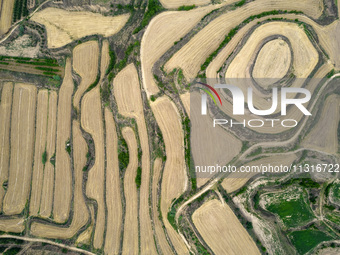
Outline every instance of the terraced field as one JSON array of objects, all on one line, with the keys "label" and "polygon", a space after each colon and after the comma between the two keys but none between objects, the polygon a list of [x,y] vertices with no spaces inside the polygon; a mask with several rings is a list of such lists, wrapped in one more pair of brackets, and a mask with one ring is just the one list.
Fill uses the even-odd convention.
[{"label": "terraced field", "polygon": [[[337,254],[340,245],[339,164],[340,107],[339,72],[339,6],[335,0],[305,0],[299,1],[267,0],[199,0],[99,1],[84,3],[78,0],[34,2],[0,0],[0,47],[5,54],[0,59],[0,253],[5,254],[238,254]],[[30,47],[37,47],[36,58],[24,55]],[[217,88],[216,84],[236,85],[235,90]],[[270,115],[259,111],[272,109]],[[304,108],[312,115],[302,113]],[[283,125],[295,122],[295,126]]]}]

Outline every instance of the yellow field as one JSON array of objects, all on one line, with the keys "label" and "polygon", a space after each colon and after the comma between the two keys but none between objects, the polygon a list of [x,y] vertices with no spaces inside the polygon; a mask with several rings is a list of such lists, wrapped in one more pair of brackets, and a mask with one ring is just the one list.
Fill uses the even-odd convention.
[{"label": "yellow field", "polygon": [[108,108],[105,108],[106,141],[106,196],[107,216],[106,233],[104,250],[105,254],[119,254],[121,232],[122,222],[122,207],[120,187],[119,165],[118,158],[118,140],[117,136],[115,123],[112,114]]},{"label": "yellow field", "polygon": [[35,132],[35,122],[36,98],[37,90],[35,86],[26,84],[16,84],[14,89],[11,124],[11,153],[8,184],[8,188],[3,201],[3,212],[8,215],[20,214],[23,210],[29,197],[32,171],[33,151]]},{"label": "yellow field", "polygon": [[95,220],[95,216],[94,218],[95,212],[94,205],[92,204],[88,204],[88,207],[90,212],[91,220],[90,224],[78,237],[76,241],[76,244],[80,243],[81,244],[86,244],[90,245],[91,243],[91,236],[94,228]]},{"label": "yellow field", "polygon": [[180,97],[186,112],[188,115],[190,119],[190,94],[188,91],[187,93],[181,94]]},{"label": "yellow field", "polygon": [[48,117],[47,130],[47,139],[46,144],[47,160],[44,171],[42,189],[42,193],[40,207],[40,213],[39,211],[40,216],[46,218],[50,217],[52,210],[53,195],[54,181],[54,167],[49,159],[55,154],[56,136],[56,127],[57,105],[58,94],[53,90],[49,95]]},{"label": "yellow field", "polygon": [[105,212],[104,189],[105,161],[105,145],[102,115],[101,103],[99,86],[98,86],[85,94],[81,103],[81,124],[83,129],[92,136],[95,147],[95,162],[93,166],[89,171],[86,186],[86,194],[88,197],[97,201],[98,208],[96,214],[96,220],[94,237],[93,241],[93,245],[96,249],[100,249],[102,247],[103,243],[105,224]]},{"label": "yellow field", "polygon": [[189,79],[195,77],[200,69],[200,67],[213,51],[218,48],[219,44],[223,41],[224,37],[230,30],[238,25],[249,16],[272,10],[293,10],[302,11],[306,14],[317,19],[322,13],[322,1],[316,0],[291,1],[277,0],[273,1],[263,0],[259,0],[254,2],[251,2],[235,10],[222,15],[212,21],[192,38],[188,43],[172,56],[172,58],[166,63],[165,68],[167,72],[171,71],[175,68],[181,68],[186,78]]},{"label": "yellow field", "polygon": [[113,86],[119,112],[125,116],[135,118],[137,123],[138,131],[142,152],[142,180],[140,188],[140,200],[139,213],[141,233],[141,254],[156,254],[157,252],[153,240],[153,235],[150,217],[149,200],[150,167],[150,160],[148,136],[145,121],[139,81],[137,71],[134,64],[130,64],[119,73],[114,80]]},{"label": "yellow field", "polygon": [[8,171],[10,152],[10,145],[9,147],[10,139],[10,125],[12,98],[13,84],[8,82],[3,84],[2,85],[1,101],[0,108],[0,120],[1,118],[0,127],[0,184],[0,211],[2,210],[2,206],[3,198],[5,194],[5,190],[2,185],[8,178]]},{"label": "yellow field", "polygon": [[177,8],[184,5],[187,6],[192,5],[196,5],[196,6],[209,4],[212,1],[208,0],[160,0],[161,4],[166,8]]},{"label": "yellow field", "polygon": [[[288,45],[284,40],[280,39],[277,39],[270,41],[264,45],[257,56],[252,74],[253,77],[257,83],[267,89],[269,85],[283,78],[287,73],[289,69],[291,61],[291,54],[290,49]],[[267,79],[271,79],[268,81]],[[262,79],[265,78],[265,80]]]},{"label": "yellow field", "polygon": [[47,8],[34,14],[31,19],[36,22],[45,25],[47,32],[47,43],[49,48],[58,48],[86,36],[97,34],[107,37],[111,36],[118,32],[126,23],[130,16],[131,15],[127,14],[111,17],[113,16],[106,16],[96,13],[81,11],[67,11],[55,8]]},{"label": "yellow field", "polygon": [[[258,27],[251,35],[241,50],[233,60],[229,66],[226,73],[226,78],[244,78],[248,77],[246,71],[248,66],[251,61],[252,55],[256,50],[261,41],[270,36],[279,34],[288,38],[291,43],[294,56],[293,59],[293,65],[294,73],[297,78],[307,78],[316,65],[319,57],[317,52],[307,36],[303,29],[296,24],[288,22],[270,22]],[[262,64],[271,65],[274,63],[268,62]],[[291,52],[287,52],[288,55]],[[283,59],[279,60],[283,62]]]},{"label": "yellow field", "polygon": [[173,46],[175,41],[179,41],[183,37],[200,21],[202,17],[220,5],[210,6],[202,8],[198,8],[193,10],[182,12],[177,11],[165,12],[162,13],[153,18],[147,28],[143,36],[141,43],[141,62],[143,86],[148,97],[159,92],[159,90],[154,80],[152,72],[152,68],[156,61],[168,50]]},{"label": "yellow field", "polygon": [[20,233],[24,231],[25,229],[25,220],[21,218],[18,218],[14,217],[16,218],[6,219],[1,219],[0,222],[0,230],[5,232]]},{"label": "yellow field", "polygon": [[241,224],[228,205],[224,203],[223,206],[219,201],[215,199],[206,202],[193,213],[192,218],[195,226],[205,241],[215,254],[219,254],[223,255],[228,254],[261,254],[258,249],[255,243]]},{"label": "yellow field", "polygon": [[101,52],[101,60],[100,69],[101,73],[100,80],[102,80],[105,74],[107,69],[110,62],[109,49],[109,42],[107,40],[103,40]]},{"label": "yellow field", "polygon": [[137,146],[137,142],[133,131],[130,127],[126,127],[122,129],[122,134],[128,146],[129,154],[129,163],[124,176],[124,185],[125,201],[126,205],[125,207],[124,230],[123,243],[122,254],[138,254],[139,247],[138,244],[138,198],[136,185],[135,180],[138,165]]},{"label": "yellow field", "polygon": [[74,176],[75,180],[74,187],[74,195],[73,214],[72,221],[69,227],[66,228],[61,226],[55,225],[51,225],[48,223],[40,223],[34,222],[32,223],[30,231],[32,235],[49,238],[62,239],[69,239],[73,237],[79,230],[82,227],[86,224],[89,218],[89,214],[85,202],[82,190],[83,180],[83,168],[85,165],[87,160],[86,156],[87,150],[87,144],[82,135],[78,121],[74,120],[73,123],[73,139],[74,149],[73,153],[74,165]]},{"label": "yellow field", "polygon": [[97,41],[89,41],[75,47],[73,51],[73,68],[81,77],[81,82],[77,90],[74,95],[73,104],[76,109],[79,109],[80,100],[84,93],[92,83],[96,80],[97,76],[98,68],[99,46]]},{"label": "yellow field", "polygon": [[161,187],[161,210],[163,217],[164,224],[172,243],[178,254],[188,254],[189,252],[184,242],[176,231],[172,227],[166,217],[173,199],[178,197],[183,193],[186,188],[187,178],[184,157],[184,140],[182,126],[180,116],[174,103],[167,97],[165,96],[159,98],[154,102],[150,102],[152,110],[163,135],[167,158],[164,169]]},{"label": "yellow field", "polygon": [[30,206],[29,210],[30,214],[35,216],[38,214],[39,210],[42,193],[43,176],[44,170],[44,165],[42,161],[42,156],[46,149],[47,122],[48,114],[49,95],[47,90],[39,90],[37,100],[36,126],[35,152],[34,153],[34,161],[32,177],[32,186],[31,191]]},{"label": "yellow field", "polygon": [[67,59],[66,63],[64,80],[59,91],[57,123],[56,157],[55,168],[55,188],[58,192],[54,192],[53,209],[53,213],[54,221],[58,223],[64,223],[68,218],[70,209],[72,194],[72,180],[70,156],[66,150],[66,145],[68,140],[71,140],[71,103],[74,86],[71,71],[71,63],[70,59]]},{"label": "yellow field", "polygon": [[[249,179],[256,175],[256,173],[248,172],[250,173],[234,173],[230,174],[227,178],[225,178],[221,184],[223,188],[228,192],[226,193],[231,193],[241,188],[247,183]],[[291,154],[287,155],[283,155],[271,156],[257,160],[247,164],[244,165],[247,166],[253,166],[266,165],[270,164],[273,166],[280,166],[281,164],[285,166],[290,166],[291,163],[297,158],[295,154]]]},{"label": "yellow field", "polygon": [[0,36],[8,31],[11,26],[12,22],[13,11],[15,0],[2,0],[0,3],[2,2],[0,12]]},{"label": "yellow field", "polygon": [[174,254],[167,240],[162,226],[161,221],[159,218],[158,206],[157,206],[159,202],[158,191],[159,186],[158,185],[160,180],[162,167],[162,162],[161,158],[157,158],[154,162],[153,168],[153,172],[152,177],[153,175],[152,184],[152,210],[155,229],[155,233],[156,237],[155,237],[162,253],[163,254]]},{"label": "yellow field", "polygon": [[[302,143],[303,147],[317,150],[334,154],[338,153],[338,144],[337,131],[339,122],[339,118],[340,96],[338,95],[330,95],[326,100],[323,106],[322,114],[320,114],[320,118],[317,123],[306,137]],[[327,126],[327,131],[324,130]]]}]

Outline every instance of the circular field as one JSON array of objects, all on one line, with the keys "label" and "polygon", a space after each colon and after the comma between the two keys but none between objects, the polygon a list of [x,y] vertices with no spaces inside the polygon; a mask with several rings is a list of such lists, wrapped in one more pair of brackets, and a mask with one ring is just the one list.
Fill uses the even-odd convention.
[{"label": "circular field", "polygon": [[268,88],[268,86],[278,81],[284,77],[287,73],[289,69],[291,62],[292,54],[289,46],[283,39],[279,38],[268,42],[263,46],[258,55],[255,62],[252,74],[253,77],[258,84],[266,89]]}]

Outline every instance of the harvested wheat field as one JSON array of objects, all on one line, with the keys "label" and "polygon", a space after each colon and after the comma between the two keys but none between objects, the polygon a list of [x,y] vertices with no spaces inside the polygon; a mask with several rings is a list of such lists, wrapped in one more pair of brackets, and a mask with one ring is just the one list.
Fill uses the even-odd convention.
[{"label": "harvested wheat field", "polygon": [[174,45],[174,42],[178,41],[188,33],[201,19],[205,15],[214,9],[219,7],[221,5],[211,6],[200,8],[184,12],[174,11],[161,13],[154,18],[152,20],[148,26],[143,36],[141,43],[141,61],[143,85],[148,97],[159,92],[158,86],[156,84],[152,72],[152,68],[156,61],[168,50]]},{"label": "harvested wheat field", "polygon": [[89,41],[75,47],[73,51],[73,68],[76,73],[80,75],[81,79],[81,82],[77,90],[74,95],[73,100],[73,106],[79,111],[79,106],[80,100],[84,93],[89,87],[93,83],[96,81],[98,69],[99,47],[97,41]]},{"label": "harvested wheat field", "polygon": [[162,224],[161,220],[159,217],[158,206],[159,200],[158,193],[160,189],[159,185],[160,183],[160,179],[162,171],[162,159],[160,158],[156,158],[154,162],[153,168],[152,189],[152,210],[154,222],[155,230],[155,237],[160,249],[163,255],[164,254],[174,254],[167,240]]},{"label": "harvested wheat field", "polygon": [[223,255],[228,254],[261,254],[256,245],[233,212],[227,204],[221,204],[218,200],[214,199],[204,203],[204,204],[193,213],[192,218],[195,226],[205,241],[215,254],[219,254]]},{"label": "harvested wheat field", "polygon": [[[291,44],[294,57],[292,61],[294,72],[297,78],[306,78],[311,72],[317,64],[319,57],[317,52],[313,45],[310,41],[303,29],[296,24],[289,22],[271,22],[260,26],[253,32],[241,50],[233,60],[228,68],[225,76],[228,78],[245,78],[249,77],[247,73],[247,68],[250,64],[257,47],[260,45],[261,41],[270,36],[279,34],[286,37]],[[273,50],[273,44],[268,45],[268,43],[263,46],[257,59],[256,60],[254,70],[256,70],[256,66],[259,60],[259,69],[266,71],[266,69],[274,66],[271,58],[267,59],[261,60],[261,53],[269,50],[267,49]],[[290,55],[290,51],[288,45],[286,45],[286,53],[278,56],[280,61],[284,63],[285,57],[286,55]],[[285,75],[285,70],[287,70],[287,65],[282,64],[282,65],[278,71],[277,75]],[[283,42],[279,39],[278,44]],[[254,76],[254,78],[263,78],[261,77]],[[272,77],[262,77],[264,78],[270,78]],[[270,52],[266,54],[271,54]]]},{"label": "harvested wheat field", "polygon": [[39,216],[46,218],[50,217],[52,210],[53,195],[54,183],[54,166],[51,162],[51,158],[55,157],[56,135],[56,128],[57,120],[56,122],[57,112],[57,104],[58,96],[55,91],[51,91],[49,95],[48,116],[47,131],[46,146],[46,150],[47,160],[45,165],[43,177],[42,192],[41,198]]},{"label": "harvested wheat field", "polygon": [[[221,184],[223,188],[228,192],[226,193],[231,193],[243,187],[249,180],[251,178],[257,174],[253,172],[248,172],[250,173],[232,173],[225,178]],[[285,166],[290,166],[297,158],[295,154],[291,154],[287,155],[283,155],[271,156],[259,159],[246,164],[243,166],[252,166],[267,165],[269,164],[273,166],[280,166],[281,164]]]},{"label": "harvested wheat field", "polygon": [[126,202],[125,209],[124,228],[123,241],[122,254],[138,254],[139,247],[138,242],[138,197],[137,190],[135,182],[135,178],[137,173],[138,161],[137,141],[133,130],[129,127],[125,127],[122,131],[123,138],[124,138],[128,146],[129,154],[129,163],[125,171],[124,178],[124,182],[125,204]]},{"label": "harvested wheat field", "polygon": [[137,71],[134,65],[130,64],[119,73],[115,78],[113,83],[114,93],[117,103],[119,112],[123,115],[127,117],[135,118],[137,123],[139,137],[142,151],[142,176],[140,190],[140,209],[139,214],[141,234],[141,254],[156,254],[156,248],[153,241],[153,235],[150,216],[149,201],[150,168],[150,158],[148,137],[144,114],[139,80]]},{"label": "harvested wheat field", "polygon": [[83,168],[86,163],[87,144],[82,135],[80,128],[79,121],[74,120],[72,125],[74,150],[73,149],[74,169],[74,197],[73,212],[72,221],[69,227],[66,228],[62,226],[55,225],[51,225],[48,223],[33,222],[31,226],[31,234],[36,236],[49,238],[62,239],[67,239],[71,238],[87,223],[89,218],[89,214],[85,202],[82,190],[83,182]]},{"label": "harvested wheat field", "polygon": [[22,218],[12,217],[14,218],[6,219],[0,219],[0,230],[6,232],[18,233],[22,233],[25,229],[25,220]]},{"label": "harvested wheat field", "polygon": [[95,211],[94,206],[91,202],[89,205],[88,203],[89,212],[91,217],[89,226],[82,232],[79,235],[75,243],[78,244],[85,244],[90,245],[91,243],[92,232],[93,232],[95,221]]},{"label": "harvested wheat field", "polygon": [[3,198],[5,194],[6,190],[4,189],[3,184],[8,178],[10,151],[10,124],[12,100],[13,84],[9,82],[2,84],[1,100],[0,107],[0,120],[1,118],[0,127],[0,152],[1,150],[0,159],[0,210],[2,210],[2,206]]},{"label": "harvested wheat field", "polygon": [[184,140],[182,126],[179,113],[175,105],[167,96],[159,97],[155,102],[151,102],[151,108],[163,135],[167,157],[162,178],[161,191],[161,210],[163,217],[163,221],[171,241],[176,250],[177,253],[182,254],[188,254],[189,252],[184,242],[179,235],[170,224],[166,217],[172,201],[175,198],[177,198],[185,191],[187,182],[186,169],[184,158]]},{"label": "harvested wheat field", "polygon": [[106,138],[106,196],[107,216],[106,233],[104,250],[106,254],[118,254],[120,249],[120,243],[122,223],[122,203],[121,198],[119,166],[118,157],[118,140],[115,123],[111,112],[109,108],[105,108],[105,116]]},{"label": "harvested wheat field", "polygon": [[[317,123],[306,137],[302,143],[303,147],[317,150],[334,154],[338,153],[338,128],[340,112],[340,95],[331,95],[324,101],[322,113],[320,114],[320,118]],[[327,132],[325,132],[325,127],[327,127]]]},{"label": "harvested wheat field", "polygon": [[72,177],[70,156],[66,150],[66,148],[71,139],[71,110],[72,96],[74,88],[74,84],[72,79],[71,66],[71,60],[67,58],[65,70],[65,76],[59,92],[58,104],[57,125],[56,148],[56,154],[54,186],[55,189],[53,202],[53,218],[55,222],[60,223],[66,222],[69,216],[72,194]]},{"label": "harvested wheat field", "polygon": [[109,65],[110,61],[109,48],[109,44],[108,40],[103,40],[101,52],[101,56],[100,71],[100,81],[102,80],[106,73],[106,71]]},{"label": "harvested wheat field", "polygon": [[16,0],[1,0],[0,3],[0,36],[6,33],[9,29],[10,28],[12,23],[13,9],[15,1]]},{"label": "harvested wheat field", "polygon": [[190,94],[188,91],[187,93],[181,94],[180,97],[181,100],[186,112],[190,119]]},{"label": "harvested wheat field", "polygon": [[289,69],[291,62],[291,54],[289,46],[284,40],[280,39],[275,39],[265,44],[261,49],[256,59],[252,75],[256,82],[263,87],[267,89],[270,83],[266,82],[270,79],[271,84],[283,78],[287,73]]},{"label": "harvested wheat field", "polygon": [[11,153],[9,169],[8,188],[3,201],[3,212],[8,215],[20,214],[24,209],[29,197],[31,180],[35,133],[34,125],[35,119],[36,102],[37,90],[35,86],[21,83],[15,85],[14,89],[11,122]]},{"label": "harvested wheat field", "polygon": [[113,16],[106,16],[96,13],[81,11],[67,11],[55,8],[47,8],[34,14],[31,19],[36,22],[45,25],[47,32],[47,43],[49,48],[58,48],[70,43],[75,40],[79,39],[86,36],[97,34],[107,37],[115,35],[125,24],[131,15],[127,14],[111,17]]},{"label": "harvested wheat field", "polygon": [[194,36],[191,40],[172,56],[165,66],[165,70],[169,72],[176,68],[181,68],[185,77],[188,79],[195,77],[200,69],[200,67],[213,51],[217,49],[220,44],[229,31],[241,23],[250,16],[273,10],[293,10],[302,11],[306,14],[316,18],[322,14],[322,1],[316,0],[292,1],[289,2],[281,0],[277,1],[260,0],[255,2],[251,2],[233,11],[231,11],[220,16],[212,21]]},{"label": "harvested wheat field", "polygon": [[34,160],[32,178],[32,186],[31,191],[30,206],[29,211],[30,215],[36,216],[39,211],[42,193],[43,178],[44,170],[44,165],[47,159],[47,155],[43,155],[46,153],[46,142],[48,114],[49,95],[47,90],[39,90],[37,98],[36,128],[35,150],[34,155]]},{"label": "harvested wheat field", "polygon": [[101,105],[99,85],[93,89],[85,94],[81,103],[81,124],[83,129],[92,136],[95,147],[95,162],[93,166],[89,171],[86,186],[86,195],[90,198],[96,200],[98,208],[96,214],[96,220],[93,244],[96,249],[100,249],[103,244],[105,225],[106,220],[105,217],[104,185],[105,165],[105,145]]},{"label": "harvested wheat field", "polygon": [[211,4],[209,3],[212,1],[208,0],[172,0],[160,0],[161,4],[166,8],[177,8],[181,6],[197,5],[196,6]]}]

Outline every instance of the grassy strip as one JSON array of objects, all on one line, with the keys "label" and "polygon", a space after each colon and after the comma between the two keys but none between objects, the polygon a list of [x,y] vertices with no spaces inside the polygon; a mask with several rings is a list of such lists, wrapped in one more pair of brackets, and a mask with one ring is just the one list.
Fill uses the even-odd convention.
[{"label": "grassy strip", "polygon": [[184,5],[179,7],[178,10],[179,11],[187,11],[192,9],[196,7],[195,4],[194,5],[186,6]]},{"label": "grassy strip", "polygon": [[35,68],[35,69],[40,70],[51,72],[59,72],[59,70],[57,69],[55,69],[47,67],[42,67],[38,66],[36,67]]},{"label": "grassy strip", "polygon": [[120,138],[122,139],[119,139],[119,147],[118,156],[119,164],[119,168],[121,171],[127,168],[127,167],[129,163],[129,152],[127,144],[125,140],[126,139]]},{"label": "grassy strip", "polygon": [[139,189],[141,185],[142,171],[141,167],[139,167],[137,168],[137,172],[136,176],[135,181],[137,188],[138,189]]},{"label": "grassy strip", "polygon": [[164,10],[164,9],[158,0],[149,0],[148,3],[147,10],[144,14],[144,16],[141,23],[133,32],[133,34],[137,33],[143,29],[145,27],[146,27],[152,18],[154,16],[158,13]]}]

